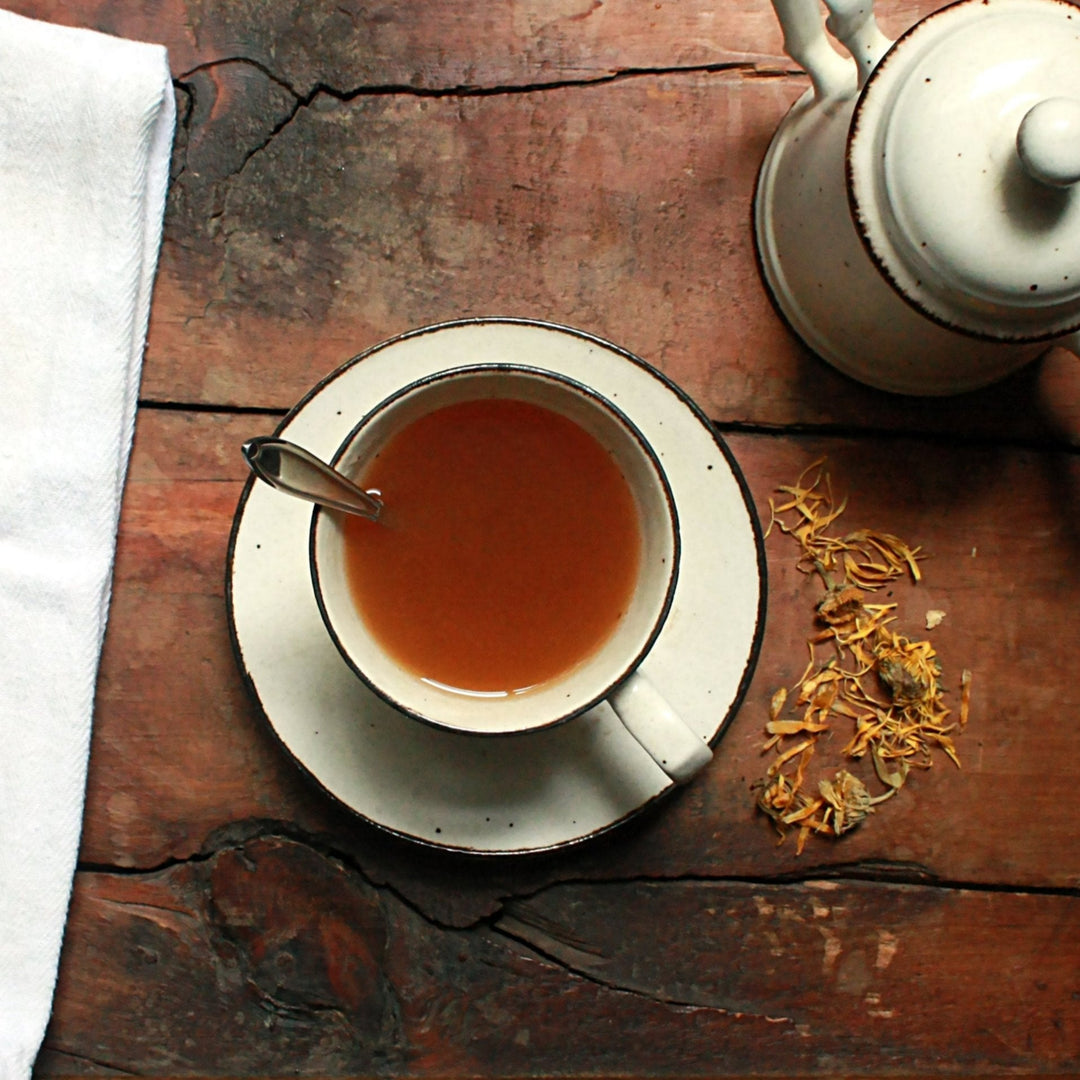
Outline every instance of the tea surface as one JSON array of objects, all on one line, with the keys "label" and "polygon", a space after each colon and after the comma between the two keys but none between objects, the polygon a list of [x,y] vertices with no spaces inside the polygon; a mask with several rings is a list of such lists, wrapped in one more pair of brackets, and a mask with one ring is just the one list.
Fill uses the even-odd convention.
[{"label": "tea surface", "polygon": [[423,678],[468,693],[506,693],[523,690],[557,677],[594,652],[614,630],[633,593],[642,548],[637,508],[629,486],[609,453],[576,423],[548,409],[518,400],[486,399],[444,406],[399,431],[368,466],[359,482],[382,492],[387,509],[384,525],[353,516],[346,520],[346,566],[353,597],[372,633],[399,662]]}]

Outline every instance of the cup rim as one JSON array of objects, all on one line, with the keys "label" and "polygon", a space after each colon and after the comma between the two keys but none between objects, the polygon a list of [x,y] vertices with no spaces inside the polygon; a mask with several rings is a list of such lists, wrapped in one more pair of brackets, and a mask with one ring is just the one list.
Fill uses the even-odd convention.
[{"label": "cup rim", "polygon": [[615,418],[632,438],[650,464],[659,484],[667,511],[672,545],[669,571],[663,597],[648,634],[632,658],[621,664],[619,673],[586,701],[549,719],[517,727],[492,730],[462,726],[423,712],[397,698],[368,674],[347,648],[336,628],[323,595],[317,552],[317,540],[320,524],[331,511],[319,505],[313,505],[308,533],[308,553],[311,582],[320,617],[339,654],[356,676],[378,697],[399,712],[438,729],[465,735],[495,738],[522,734],[554,727],[583,714],[601,703],[638,668],[648,655],[663,630],[672,608],[679,576],[682,543],[677,509],[668,477],[653,447],[630,417],[604,395],[577,379],[536,365],[497,361],[455,365],[410,381],[398,388],[366,412],[353,426],[332,455],[329,463],[336,468],[364,428],[403,398],[429,385],[470,375],[517,374],[538,378],[567,387],[592,401]]}]

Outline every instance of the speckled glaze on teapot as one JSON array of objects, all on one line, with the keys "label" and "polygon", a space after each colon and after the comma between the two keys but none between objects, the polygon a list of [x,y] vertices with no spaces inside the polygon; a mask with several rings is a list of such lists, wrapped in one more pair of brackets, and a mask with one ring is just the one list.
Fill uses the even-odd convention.
[{"label": "speckled glaze on teapot", "polygon": [[[1067,0],[963,0],[926,17],[893,43],[882,34],[866,0],[825,0],[830,13],[823,26],[816,0],[773,0],[789,55],[810,75],[812,86],[782,120],[762,165],[755,200],[755,233],[763,276],[782,315],[808,346],[840,370],[878,388],[909,394],[951,394],[987,385],[1032,360],[1054,342],[1076,349],[1080,315],[1080,8]],[[826,29],[848,50],[846,59],[832,46]]]}]

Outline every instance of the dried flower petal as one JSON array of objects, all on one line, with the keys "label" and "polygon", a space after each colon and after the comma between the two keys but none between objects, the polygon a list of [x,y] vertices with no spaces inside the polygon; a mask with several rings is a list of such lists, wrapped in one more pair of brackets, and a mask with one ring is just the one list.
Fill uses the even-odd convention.
[{"label": "dried flower petal", "polygon": [[872,810],[870,796],[865,784],[846,770],[839,770],[832,781],[824,780],[819,781],[819,789],[823,797],[833,810],[833,831],[838,836],[858,825]]},{"label": "dried flower petal", "polygon": [[787,689],[782,687],[776,691],[771,699],[769,713],[770,721],[775,721],[782,711],[787,698]]},{"label": "dried flower petal", "polygon": [[970,704],[972,674],[970,670],[964,668],[961,678],[961,698],[958,724],[962,729],[966,724],[968,719]]},{"label": "dried flower petal", "polygon": [[817,609],[818,617],[824,622],[831,625],[851,621],[861,609],[865,596],[863,591],[853,586],[843,586],[830,589],[823,600],[819,603]]},{"label": "dried flower petal", "polygon": [[896,769],[889,769],[879,749],[876,746],[872,748],[871,755],[876,774],[883,784],[895,791],[902,787],[907,777],[910,767],[907,759],[900,758]]},{"label": "dried flower petal", "polygon": [[769,734],[780,735],[791,735],[804,732],[809,733],[817,733],[828,730],[828,724],[805,719],[799,720],[777,720],[769,721],[766,725],[766,730]]},{"label": "dried flower petal", "polygon": [[[846,500],[835,503],[824,460],[810,464],[795,484],[777,490],[788,498],[779,505],[771,501],[772,515],[767,536],[774,525],[800,544],[799,570],[819,575],[827,591],[815,610],[822,629],[808,638],[809,663],[794,687],[794,706],[803,710],[801,717],[781,718],[790,696],[786,689],[777,691],[770,703],[764,750],[776,752],[765,779],[755,784],[759,808],[773,820],[782,841],[788,828],[798,828],[797,855],[812,834],[838,837],[858,825],[877,805],[895,796],[904,786],[912,768],[930,768],[934,749],[944,752],[956,765],[960,764],[951,732],[965,725],[969,716],[971,672],[962,673],[959,719],[954,725],[942,698],[940,662],[930,642],[909,640],[891,629],[896,617],[896,604],[869,604],[865,595],[904,575],[919,583],[922,552],[891,534],[865,529],[838,538],[827,533],[846,508]],[[852,734],[841,754],[857,761],[869,752],[875,773],[885,791],[873,797],[863,781],[843,768],[818,784],[814,795],[805,790],[806,776],[820,738],[827,734],[834,716],[851,724]],[[823,664],[817,660],[816,646],[831,645],[836,654]],[[945,612],[927,612],[928,629],[939,624]],[[790,748],[784,741],[798,739]]]}]

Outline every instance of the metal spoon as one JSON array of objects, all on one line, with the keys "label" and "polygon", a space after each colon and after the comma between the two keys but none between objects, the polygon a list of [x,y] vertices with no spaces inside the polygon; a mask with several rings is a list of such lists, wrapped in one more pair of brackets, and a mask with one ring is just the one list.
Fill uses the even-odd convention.
[{"label": "metal spoon", "polygon": [[382,502],[363,490],[342,474],[301,447],[284,439],[267,436],[253,438],[243,445],[242,452],[250,468],[257,477],[280,491],[331,508],[377,520],[382,510]]}]

